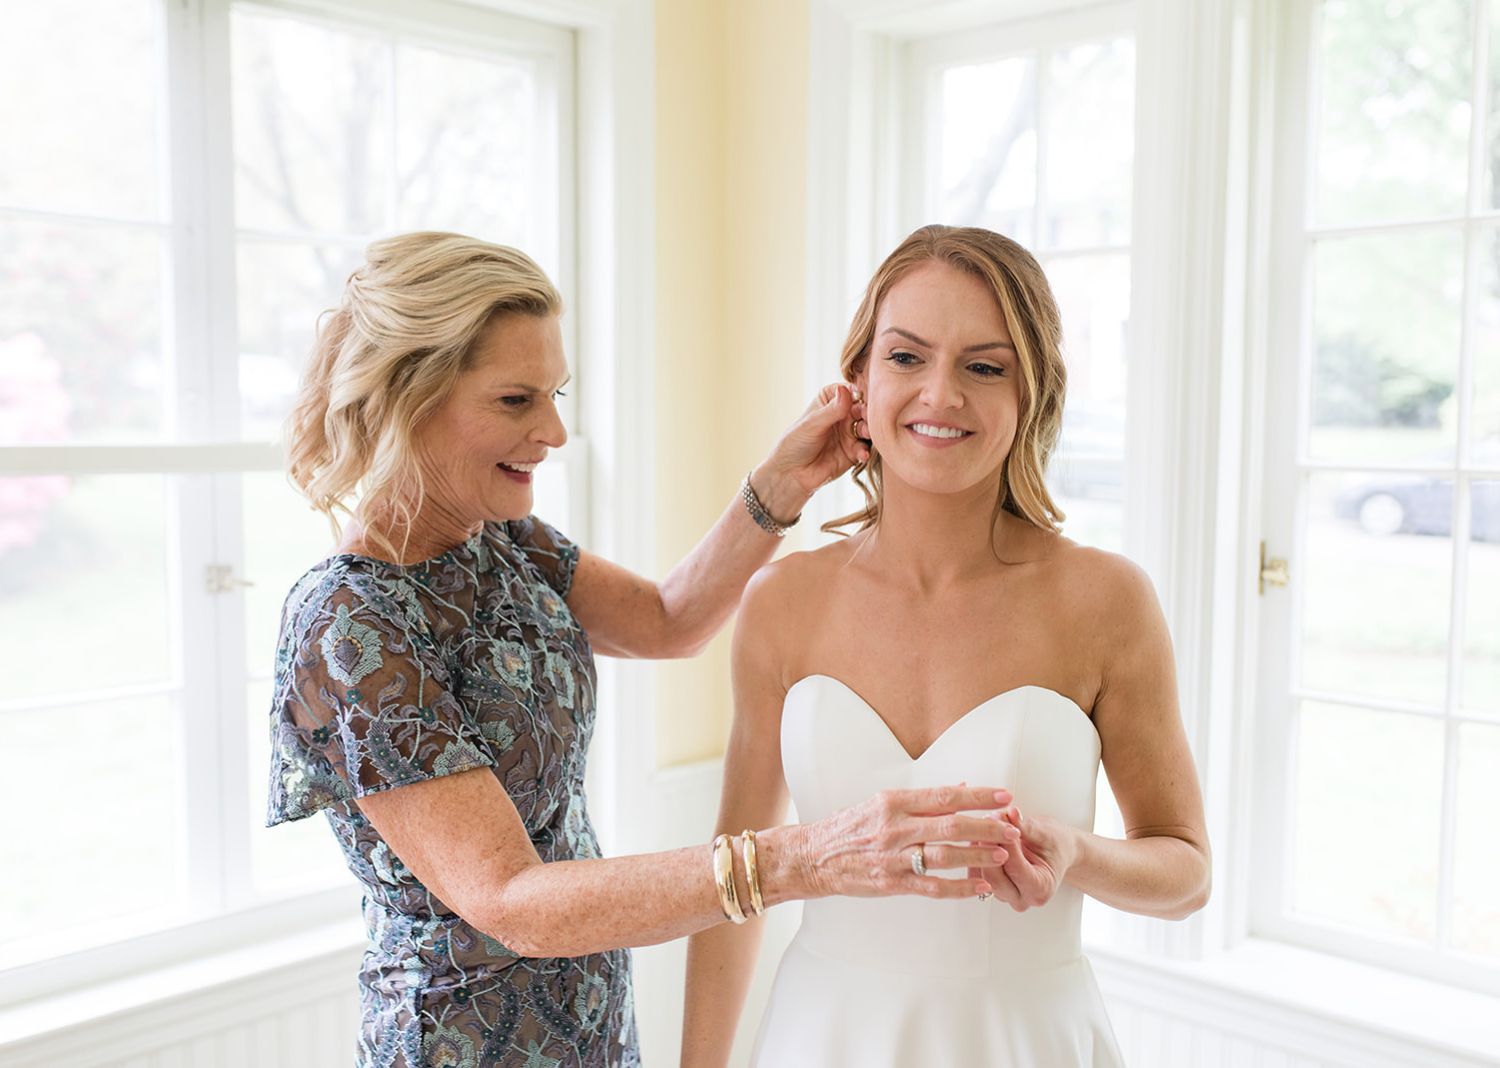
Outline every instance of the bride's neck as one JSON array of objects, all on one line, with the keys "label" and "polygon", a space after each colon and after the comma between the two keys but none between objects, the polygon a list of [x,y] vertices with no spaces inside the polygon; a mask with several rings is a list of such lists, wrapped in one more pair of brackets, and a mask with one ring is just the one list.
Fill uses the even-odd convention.
[{"label": "bride's neck", "polygon": [[888,574],[909,574],[921,588],[933,588],[954,582],[967,581],[1007,560],[1005,546],[1009,539],[1008,514],[996,515],[997,486],[980,487],[958,494],[930,494],[901,485],[886,484],[883,495],[881,517],[864,551]]}]

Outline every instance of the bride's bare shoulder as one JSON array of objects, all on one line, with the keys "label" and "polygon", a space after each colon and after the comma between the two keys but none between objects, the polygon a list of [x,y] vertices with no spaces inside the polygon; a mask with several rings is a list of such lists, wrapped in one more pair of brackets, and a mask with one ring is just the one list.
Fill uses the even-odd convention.
[{"label": "bride's bare shoulder", "polygon": [[1053,535],[1054,540],[1048,572],[1060,604],[1072,604],[1089,615],[1125,621],[1133,627],[1143,614],[1160,613],[1155,591],[1145,570],[1129,558],[1114,552],[1078,543],[1061,535]]},{"label": "bride's bare shoulder", "polygon": [[791,610],[799,610],[823,600],[855,554],[865,537],[860,533],[815,549],[790,553],[775,560],[760,569],[750,582],[745,595],[744,608],[752,611],[760,606],[782,613]]}]

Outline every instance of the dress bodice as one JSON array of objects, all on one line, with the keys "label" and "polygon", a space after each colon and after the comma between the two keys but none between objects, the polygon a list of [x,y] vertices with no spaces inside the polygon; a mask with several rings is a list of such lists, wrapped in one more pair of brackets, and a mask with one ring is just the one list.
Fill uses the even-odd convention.
[{"label": "dress bodice", "polygon": [[[927,1068],[932,1065],[982,1064],[989,1068],[1122,1068],[1119,1050],[1088,962],[1080,950],[1081,894],[1065,884],[1047,905],[1017,913],[998,901],[938,900],[916,897],[814,899],[804,903],[802,925],[783,956],[751,1059],[756,1068]],[[878,713],[849,686],[829,676],[811,675],[792,685],[783,704],[781,736],[784,773],[802,819],[817,819],[885,790],[966,783],[1010,789],[1022,813],[1052,816],[1082,829],[1092,828],[1100,741],[1091,721],[1074,702],[1046,688],[1025,686],[993,696],[956,721],[917,758],[910,757]]]},{"label": "dress bodice", "polygon": [[[785,699],[781,728],[784,771],[800,817],[811,821],[888,789],[967,784],[1009,789],[1023,814],[1052,816],[1082,829],[1092,829],[1100,742],[1090,719],[1073,701],[1047,688],[1027,686],[1000,693],[966,713],[913,760],[875,709],[845,683],[825,675],[810,675],[793,684]],[[915,897],[819,899],[805,902],[801,939],[821,953],[854,964],[925,975],[977,976],[1047,968],[1078,958],[1082,895],[1065,884],[1045,907],[1020,912],[970,899],[934,901]],[[933,873],[956,878],[962,871]]]}]

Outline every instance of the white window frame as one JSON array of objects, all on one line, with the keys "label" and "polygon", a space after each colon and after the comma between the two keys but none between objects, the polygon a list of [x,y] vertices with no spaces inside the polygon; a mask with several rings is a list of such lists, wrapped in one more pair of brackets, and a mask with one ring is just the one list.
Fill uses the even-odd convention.
[{"label": "white window frame", "polygon": [[[1311,251],[1319,238],[1354,233],[1387,234],[1429,225],[1463,232],[1466,247],[1464,277],[1472,313],[1481,231],[1495,228],[1500,212],[1481,210],[1482,152],[1489,115],[1487,58],[1491,16],[1489,3],[1474,4],[1476,59],[1473,86],[1480,104],[1471,116],[1468,202],[1456,215],[1381,223],[1319,226],[1308,209],[1307,196],[1316,178],[1316,56],[1319,0],[1287,0],[1282,21],[1280,91],[1276,123],[1282,179],[1272,189],[1273,278],[1269,321],[1278,341],[1268,351],[1269,381],[1295,384],[1302,412],[1281,405],[1263,417],[1274,422],[1265,437],[1264,527],[1270,554],[1290,557],[1292,584],[1265,600],[1259,644],[1268,674],[1283,684],[1263,687],[1257,707],[1254,840],[1257,856],[1276,860],[1252,866],[1249,929],[1254,934],[1500,996],[1500,961],[1490,966],[1435,946],[1423,948],[1294,913],[1291,905],[1293,802],[1297,766],[1284,755],[1296,753],[1294,705],[1303,687],[1296,681],[1290,635],[1298,633],[1304,565],[1300,567],[1305,504],[1283,479],[1326,466],[1341,471],[1362,465],[1307,460],[1299,441],[1310,393],[1305,356],[1313,347]],[[1461,711],[1455,691],[1464,651],[1458,636],[1465,625],[1467,539],[1457,533],[1468,525],[1468,492],[1460,492],[1454,525],[1447,703],[1444,715],[1444,785],[1438,839],[1440,846],[1435,943],[1447,940],[1454,857],[1459,722],[1500,723],[1500,715]],[[1456,461],[1469,455],[1472,391],[1458,389]],[[1473,382],[1473,315],[1467,314],[1461,335],[1460,382]],[[1387,703],[1371,696],[1360,701],[1377,708]],[[1456,478],[1459,486],[1484,474]]]},{"label": "white window frame", "polygon": [[[475,33],[518,35],[543,47],[562,30],[577,61],[560,82],[559,106],[577,117],[562,126],[559,145],[578,178],[554,183],[565,225],[553,253],[560,285],[568,295],[578,419],[590,432],[568,446],[574,538],[635,570],[646,570],[654,559],[654,441],[639,428],[653,426],[652,275],[654,224],[651,195],[651,6],[649,0],[491,0],[464,5],[437,0],[269,0],[255,6],[417,30],[419,36],[469,43]],[[177,673],[185,691],[217,694],[218,713],[189,736],[183,759],[191,797],[207,799],[187,829],[188,877],[209,905],[169,928],[135,931],[110,923],[110,942],[0,971],[0,1035],[6,1034],[6,1006],[43,1005],[50,995],[77,995],[81,975],[96,984],[256,945],[294,930],[351,929],[358,893],[352,885],[251,903],[233,889],[249,875],[226,862],[225,836],[245,834],[246,759],[243,725],[244,678],[185,658]],[[169,581],[181,589],[181,629],[219,635],[220,645],[244,648],[239,595],[200,595],[210,557],[240,559],[240,500],[215,482],[245,472],[283,470],[277,445],[238,442],[237,393],[215,385],[236,380],[235,290],[206,271],[177,270],[174,296],[176,352],[209,355],[184,365],[179,380],[181,421],[172,444],[0,446],[0,475],[164,473],[180,475],[180,493],[201,501],[196,528],[185,532]],[[163,4],[170,78],[166,101],[177,136],[188,139],[171,152],[172,250],[177,263],[233,262],[232,158],[229,121],[228,0],[182,0]],[[619,670],[602,672],[599,701],[604,706],[591,774],[591,797],[603,837],[615,837],[641,805],[642,727],[654,724],[650,672]],[[434,34],[433,19],[445,20],[448,30]],[[544,24],[537,33],[516,18]]]}]

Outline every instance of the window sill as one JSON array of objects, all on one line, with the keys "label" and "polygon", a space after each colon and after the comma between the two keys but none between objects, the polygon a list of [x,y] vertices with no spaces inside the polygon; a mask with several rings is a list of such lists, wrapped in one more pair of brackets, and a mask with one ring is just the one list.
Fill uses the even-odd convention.
[{"label": "window sill", "polygon": [[1252,939],[1231,950],[1197,961],[1162,959],[1091,945],[1087,950],[1104,986],[1129,988],[1129,1002],[1158,1009],[1167,1008],[1231,1032],[1256,1036],[1292,1025],[1344,1041],[1355,1030],[1376,1050],[1393,1044],[1434,1055],[1473,1059],[1464,1063],[1500,1064],[1500,998],[1281,943]]},{"label": "window sill", "polygon": [[84,969],[68,989],[50,991],[32,999],[0,1002],[0,1060],[8,1059],[9,1053],[114,1020],[144,1025],[155,1010],[173,1011],[182,1002],[234,984],[240,1014],[244,1010],[243,1000],[263,985],[267,996],[285,997],[288,986],[325,982],[327,972],[336,971],[351,985],[366,939],[362,921],[355,912],[289,934],[252,942],[101,981]]}]

